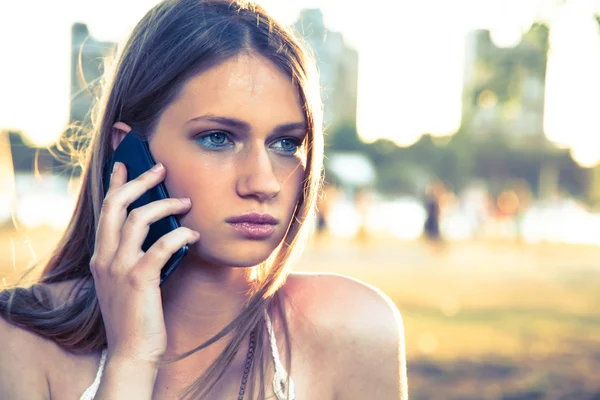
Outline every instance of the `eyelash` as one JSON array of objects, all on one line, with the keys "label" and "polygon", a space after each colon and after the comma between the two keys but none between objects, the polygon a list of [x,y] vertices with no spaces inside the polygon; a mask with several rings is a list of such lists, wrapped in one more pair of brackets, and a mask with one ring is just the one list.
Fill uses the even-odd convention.
[{"label": "eyelash", "polygon": [[[196,138],[196,142],[197,142],[204,147],[214,150],[219,150],[233,146],[233,141],[230,134],[224,131],[211,131]],[[288,156],[292,156],[296,154],[302,145],[302,141],[297,138],[293,137],[281,137],[271,143],[270,147],[274,143],[285,141],[289,141],[296,146],[293,152],[288,151],[283,149],[278,149],[277,152],[284,155]],[[210,143],[210,139],[216,135],[223,135],[228,142],[226,142],[219,144]]]}]

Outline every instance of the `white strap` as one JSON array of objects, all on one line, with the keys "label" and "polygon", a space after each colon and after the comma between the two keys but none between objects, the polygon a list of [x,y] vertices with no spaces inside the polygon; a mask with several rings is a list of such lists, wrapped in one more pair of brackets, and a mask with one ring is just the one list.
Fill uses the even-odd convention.
[{"label": "white strap", "polygon": [[[280,359],[280,357],[276,342],[276,338],[274,332],[270,318],[267,312],[265,310],[265,317],[267,329],[269,334],[271,351],[274,364],[275,371],[273,384],[273,388],[278,400],[295,400],[295,395],[294,384],[292,378],[288,374]],[[289,387],[288,384],[288,377],[289,379]],[[287,396],[289,391],[289,397]]]},{"label": "white strap", "polygon": [[102,352],[98,369],[95,379],[91,386],[87,388],[80,398],[80,400],[93,400],[98,390],[101,380],[106,360],[107,356],[107,351],[105,348]]}]

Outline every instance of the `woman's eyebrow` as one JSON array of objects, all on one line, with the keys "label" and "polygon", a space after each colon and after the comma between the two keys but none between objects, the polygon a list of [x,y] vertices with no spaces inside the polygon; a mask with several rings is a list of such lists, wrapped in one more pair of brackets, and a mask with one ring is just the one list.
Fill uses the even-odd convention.
[{"label": "woman's eyebrow", "polygon": [[[244,121],[235,118],[219,116],[212,114],[206,114],[193,118],[186,122],[185,124],[196,121],[206,121],[220,124],[246,132],[251,131],[251,125]],[[300,130],[305,131],[308,129],[306,122],[302,121],[303,122],[287,123],[278,125],[272,130],[272,134],[276,135],[295,130]]]},{"label": "woman's eyebrow", "polygon": [[198,121],[203,121],[212,122],[227,126],[241,130],[248,131],[251,129],[249,124],[241,120],[229,117],[225,117],[219,116],[212,114],[206,114],[193,118],[186,122],[186,124],[191,122]]},{"label": "woman's eyebrow", "polygon": [[273,130],[272,133],[274,135],[279,135],[288,132],[297,130],[302,132],[303,134],[307,132],[308,127],[306,123],[304,122],[298,122],[296,123],[290,123],[277,125]]}]

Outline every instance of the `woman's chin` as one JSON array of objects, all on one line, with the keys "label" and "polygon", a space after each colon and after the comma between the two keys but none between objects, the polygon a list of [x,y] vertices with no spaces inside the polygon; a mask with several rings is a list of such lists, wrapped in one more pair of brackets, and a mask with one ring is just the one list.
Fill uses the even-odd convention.
[{"label": "woman's chin", "polygon": [[251,243],[247,245],[241,245],[219,246],[219,248],[207,248],[204,246],[194,244],[189,247],[189,258],[197,259],[201,263],[205,263],[228,267],[238,267],[242,268],[253,267],[266,261],[275,249],[275,247],[257,243]]}]

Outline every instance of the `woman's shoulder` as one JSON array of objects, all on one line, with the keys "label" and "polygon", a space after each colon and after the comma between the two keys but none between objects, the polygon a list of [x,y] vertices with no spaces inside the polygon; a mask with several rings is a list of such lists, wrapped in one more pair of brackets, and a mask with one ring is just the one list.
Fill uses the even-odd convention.
[{"label": "woman's shoulder", "polygon": [[[93,359],[94,355],[84,357],[68,353],[51,340],[43,337],[10,321],[10,317],[3,314],[0,318],[0,342],[4,344],[0,356],[0,398],[47,399],[51,397],[50,393],[51,387],[59,387],[58,380],[54,375],[71,375],[76,376],[89,375],[95,367]],[[59,307],[69,302],[75,294],[80,282],[76,280],[58,283],[48,284],[37,284],[26,289],[37,301],[42,301],[51,307]],[[26,301],[13,302],[12,307],[27,307]],[[11,295],[11,290],[2,292],[6,301]],[[21,309],[21,314],[26,314],[29,310]],[[29,318],[36,318],[33,312]]]},{"label": "woman's shoulder", "polygon": [[[294,273],[289,276],[284,288],[285,297],[289,300],[296,319],[304,319],[311,328],[310,337],[319,342],[318,346],[322,355],[326,355],[330,368],[335,368],[334,384],[340,397],[349,399],[370,397],[375,389],[382,395],[378,398],[400,399],[405,390],[406,382],[404,331],[400,312],[392,300],[380,290],[371,285],[343,275],[324,273]],[[355,379],[358,375],[362,379]]]},{"label": "woman's shoulder", "polygon": [[401,317],[398,309],[390,297],[377,288],[369,284],[347,276],[330,273],[291,273],[288,278],[284,287],[285,295],[311,319],[330,329],[335,329],[343,326],[352,333],[359,334],[365,330],[371,333],[371,328],[386,328],[396,329],[401,322]]},{"label": "woman's shoulder", "polygon": [[47,358],[44,358],[44,347],[43,340],[36,335],[26,330],[13,325],[0,316],[0,341],[2,345],[2,352],[0,352],[0,398],[44,399],[49,397],[48,384],[45,373]]}]

